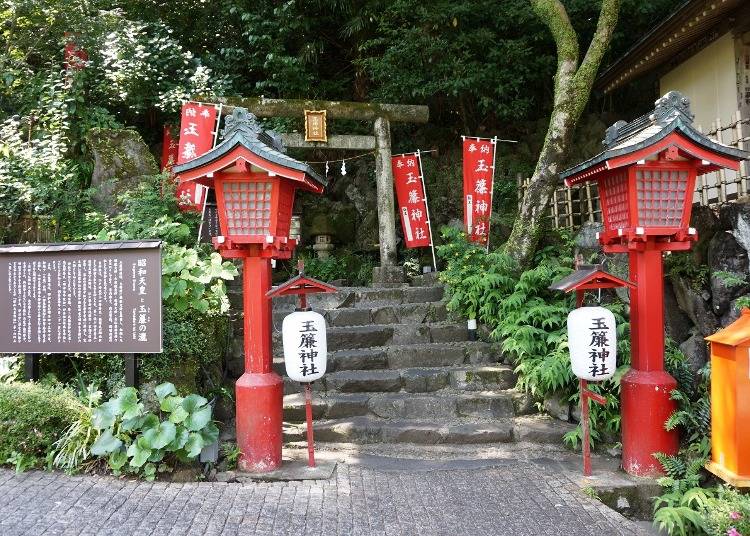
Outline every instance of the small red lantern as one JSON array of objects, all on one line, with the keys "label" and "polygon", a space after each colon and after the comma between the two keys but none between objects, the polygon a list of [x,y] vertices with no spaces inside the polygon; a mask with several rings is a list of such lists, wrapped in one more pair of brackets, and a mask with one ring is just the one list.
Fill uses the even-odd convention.
[{"label": "small red lantern", "polygon": [[723,168],[738,170],[740,161],[750,158],[750,153],[715,142],[693,128],[688,98],[673,90],[657,101],[654,112],[628,123],[619,121],[607,130],[604,152],[560,174],[568,186],[587,181],[597,181],[601,200],[604,229],[599,238],[605,252],[628,253],[630,258],[630,278],[635,284],[630,303],[632,351],[632,368],[621,380],[623,467],[629,473],[640,476],[658,475],[663,471],[653,453],[676,454],[678,447],[677,431],[665,431],[664,424],[676,407],[669,395],[677,383],[664,369],[664,319],[662,255],[664,251],[688,250],[697,238],[696,230],[689,227],[696,176]]},{"label": "small red lantern", "polygon": [[289,237],[295,193],[298,188],[322,194],[326,182],[306,164],[287,156],[279,138],[261,129],[254,115],[242,108],[235,108],[226,121],[222,142],[210,151],[172,169],[181,182],[192,181],[215,188],[221,235],[211,239],[224,258],[243,258],[243,290],[245,373],[236,381],[236,424],[238,445],[242,453],[239,462],[240,469],[256,472],[274,471],[281,465],[283,381],[272,369],[271,342],[271,302],[267,294],[271,286],[271,259],[289,259],[297,242]]}]

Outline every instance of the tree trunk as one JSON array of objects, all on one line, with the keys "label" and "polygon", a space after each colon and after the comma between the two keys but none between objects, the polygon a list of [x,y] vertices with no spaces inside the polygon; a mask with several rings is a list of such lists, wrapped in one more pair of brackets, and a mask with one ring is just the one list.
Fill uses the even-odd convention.
[{"label": "tree trunk", "polygon": [[578,67],[579,51],[578,40],[561,0],[530,0],[535,13],[548,27],[556,43],[558,57],[553,106],[546,137],[528,188],[525,193],[509,239],[504,250],[518,261],[522,268],[530,265],[537,247],[542,229],[542,219],[557,185],[559,169],[577,123],[588,101],[593,83],[603,55],[607,48],[617,21],[621,0],[603,0],[596,31],[583,62]]}]

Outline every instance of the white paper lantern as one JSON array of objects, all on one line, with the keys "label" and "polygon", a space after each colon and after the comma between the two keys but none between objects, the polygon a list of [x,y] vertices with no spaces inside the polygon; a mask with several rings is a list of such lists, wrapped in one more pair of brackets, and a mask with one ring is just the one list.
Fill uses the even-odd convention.
[{"label": "white paper lantern", "polygon": [[573,373],[579,378],[591,381],[602,381],[612,377],[616,369],[616,353],[617,343],[615,318],[611,311],[602,307],[580,307],[569,313],[567,322],[570,356]]},{"label": "white paper lantern", "polygon": [[282,324],[283,345],[286,371],[290,379],[300,382],[312,382],[323,376],[326,371],[327,353],[326,323],[324,317],[317,312],[309,311],[297,311],[285,317]]}]

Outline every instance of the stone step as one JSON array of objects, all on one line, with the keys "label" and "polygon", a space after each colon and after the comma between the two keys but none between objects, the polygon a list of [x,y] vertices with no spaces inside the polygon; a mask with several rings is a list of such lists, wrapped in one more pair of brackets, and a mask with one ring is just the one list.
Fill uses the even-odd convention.
[{"label": "stone step", "polygon": [[439,322],[447,320],[447,312],[444,301],[424,303],[404,304],[380,306],[368,308],[359,308],[355,307],[327,310],[324,315],[329,327],[352,326],[374,324],[418,324],[430,322]]},{"label": "stone step", "polygon": [[[341,287],[334,293],[318,293],[308,295],[308,304],[314,310],[320,311],[347,308],[372,308],[393,305],[438,302],[442,300],[444,293],[443,286],[404,287],[391,288],[347,287]],[[298,304],[296,296],[284,296],[273,299],[274,310],[280,312],[292,312]]]},{"label": "stone step", "polygon": [[[327,373],[349,370],[365,370],[452,367],[466,364],[479,365],[493,365],[498,363],[501,353],[499,345],[480,341],[468,341],[456,343],[437,343],[394,345],[370,348],[358,348],[328,352]],[[476,373],[465,376],[456,375],[457,387],[462,382],[469,385],[491,380],[492,370],[474,369]],[[283,356],[280,350],[274,360],[274,370],[281,375],[285,374]]]},{"label": "stone step", "polygon": [[439,272],[428,272],[415,276],[411,277],[411,284],[413,287],[436,286],[441,285],[439,278]]},{"label": "stone step", "polygon": [[[516,406],[520,405],[522,394],[512,390],[496,392],[461,392],[445,390],[436,393],[426,394],[417,394],[400,392],[390,393],[340,393],[314,394],[313,399],[313,417],[317,419],[334,419],[359,416],[368,416],[386,419],[429,419],[448,420],[467,417],[479,419],[496,419],[516,416]],[[284,419],[289,422],[301,422],[305,420],[305,401],[303,392],[284,396]]]},{"label": "stone step", "polygon": [[347,392],[393,392],[402,390],[415,393],[437,391],[449,387],[465,390],[505,390],[515,386],[516,378],[511,367],[504,365],[495,365],[486,367],[456,368],[443,367],[433,368],[382,369],[364,370],[344,370],[327,374],[321,380],[321,390]]},{"label": "stone step", "polygon": [[[439,421],[410,419],[383,419],[366,416],[359,416],[314,422],[315,440],[322,442],[355,443],[403,443],[426,444],[466,444],[524,442],[543,444],[560,444],[564,434],[573,429],[573,425],[555,420],[547,416],[538,415],[482,421],[471,419],[456,419],[443,422]],[[304,438],[305,424],[286,423],[284,433],[285,441],[300,441]]]},{"label": "stone step", "polygon": [[[372,324],[360,326],[329,327],[327,331],[327,345],[329,352],[340,350],[379,347],[383,346],[426,343],[453,342],[468,341],[468,331],[464,323],[438,322],[427,324]],[[277,355],[284,354],[280,332],[274,332],[273,337],[274,353]]]}]

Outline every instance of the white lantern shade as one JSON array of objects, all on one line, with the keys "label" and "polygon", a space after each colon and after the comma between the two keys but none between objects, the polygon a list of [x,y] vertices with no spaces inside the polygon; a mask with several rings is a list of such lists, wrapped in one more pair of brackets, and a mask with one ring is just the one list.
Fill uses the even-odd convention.
[{"label": "white lantern shade", "polygon": [[611,311],[602,307],[582,307],[572,310],[567,319],[568,340],[572,370],[578,378],[590,381],[602,381],[612,377],[616,369],[616,359],[617,341],[615,317]]},{"label": "white lantern shade", "polygon": [[327,351],[326,323],[324,317],[317,312],[309,311],[297,311],[285,317],[282,324],[282,332],[284,355],[286,372],[290,379],[300,382],[312,382],[323,376],[326,371]]}]

